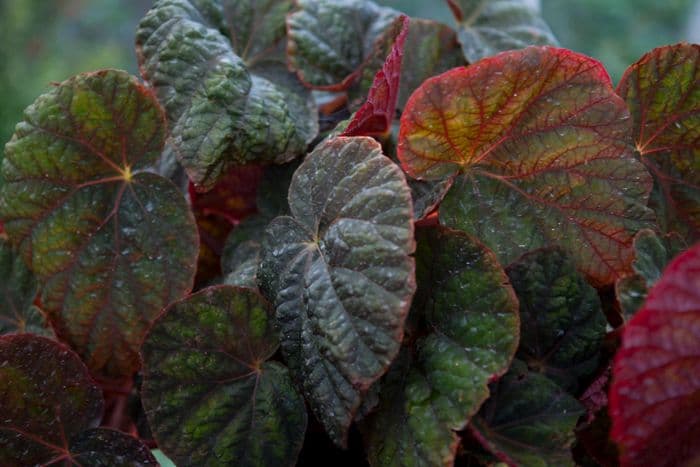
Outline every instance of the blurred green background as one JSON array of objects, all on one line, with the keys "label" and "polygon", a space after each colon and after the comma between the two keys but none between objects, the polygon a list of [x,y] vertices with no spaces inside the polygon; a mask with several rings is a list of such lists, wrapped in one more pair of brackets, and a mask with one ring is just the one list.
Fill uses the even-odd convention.
[{"label": "blurred green background", "polygon": [[[110,67],[136,72],[136,61],[133,49],[133,35],[138,21],[151,5],[151,0],[0,0],[0,145],[9,140],[16,122],[21,119],[22,110],[54,82],[59,82],[78,72]],[[563,46],[588,54],[603,61],[616,82],[627,66],[653,47],[683,40],[695,41],[700,29],[696,16],[700,16],[700,9],[694,0],[540,0],[542,12]],[[411,15],[438,19],[449,24],[452,20],[448,9],[442,0],[384,0],[380,2],[394,7]]]}]

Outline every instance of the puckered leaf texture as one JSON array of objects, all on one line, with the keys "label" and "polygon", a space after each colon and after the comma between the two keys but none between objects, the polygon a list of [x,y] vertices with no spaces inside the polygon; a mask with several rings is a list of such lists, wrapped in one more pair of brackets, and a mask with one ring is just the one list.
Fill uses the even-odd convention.
[{"label": "puckered leaf texture", "polygon": [[129,377],[139,365],[137,352],[149,324],[167,304],[183,296],[192,286],[198,246],[198,237],[192,213],[184,197],[172,183],[157,175],[139,171],[150,166],[162,151],[165,137],[165,119],[155,97],[134,78],[122,71],[104,70],[71,78],[40,97],[28,108],[12,139],[6,146],[2,170],[5,183],[0,194],[0,214],[9,238],[42,285],[42,305],[58,337],[77,350],[92,371],[108,378]]},{"label": "puckered leaf texture", "polygon": [[263,293],[274,303],[282,334],[281,350],[311,409],[334,441],[343,446],[346,442],[348,429],[361,402],[361,393],[383,374],[398,352],[403,334],[403,325],[415,289],[414,260],[409,256],[415,248],[410,192],[400,168],[381,153],[381,146],[369,137],[337,137],[320,144],[306,159],[294,174],[289,191],[290,216],[277,217],[267,228],[262,247],[258,282]]},{"label": "puckered leaf texture", "polygon": [[398,154],[404,168],[410,175],[423,179],[441,179],[460,173],[440,208],[440,221],[446,225],[470,232],[495,251],[503,264],[509,264],[522,254],[538,247],[559,245],[573,258],[578,268],[597,284],[608,284],[631,269],[633,236],[639,229],[652,226],[653,214],[646,206],[653,181],[644,166],[634,158],[631,142],[631,121],[624,102],[614,93],[608,75],[597,61],[570,51],[548,47],[532,47],[519,51],[506,52],[464,68],[455,69],[425,82],[411,97],[402,117]]},{"label": "puckered leaf texture", "polygon": [[649,294],[644,305],[627,324],[622,335],[622,345],[615,358],[610,396],[610,412],[613,422],[611,436],[621,447],[621,465],[626,466],[649,465],[659,466],[696,465],[700,460],[700,371],[700,245],[696,245],[672,261]]}]

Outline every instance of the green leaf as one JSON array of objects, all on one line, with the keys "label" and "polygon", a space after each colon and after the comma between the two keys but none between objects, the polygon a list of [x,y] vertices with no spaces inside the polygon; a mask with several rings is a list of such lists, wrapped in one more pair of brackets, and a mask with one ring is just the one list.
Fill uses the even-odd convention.
[{"label": "green leaf", "polygon": [[472,233],[494,250],[503,264],[509,264],[526,252],[543,246],[560,246],[573,258],[578,268],[597,284],[609,284],[630,270],[633,236],[639,229],[652,226],[653,214],[645,205],[651,188],[651,178],[642,164],[634,158],[630,144],[631,124],[625,104],[613,91],[608,75],[598,62],[567,50],[543,47],[531,47],[524,50],[505,52],[465,68],[459,68],[428,80],[412,95],[402,117],[398,155],[407,174],[422,179],[437,180],[460,174],[440,207],[440,223]]},{"label": "green leaf", "polygon": [[597,291],[577,272],[573,263],[562,251],[555,249],[546,249],[529,253],[507,268],[507,273],[520,302],[521,331],[518,358],[526,362],[530,370],[542,373],[573,394],[578,393],[582,380],[593,375],[598,368],[601,344],[606,332],[607,320],[601,308],[601,303]]},{"label": "green leaf", "polygon": [[[366,63],[372,59],[376,43],[384,32],[389,29],[400,13],[392,9],[380,6],[370,0],[297,0],[298,9],[287,17],[288,41],[287,49],[290,68],[295,70],[301,81],[314,88],[339,91],[346,89],[358,79]],[[381,59],[381,63],[386,57],[386,53]],[[392,47],[388,44],[387,50]]]},{"label": "green leaf", "polygon": [[626,71],[617,89],[619,94],[629,106],[634,122],[634,138],[638,152],[655,179],[655,192],[650,203],[657,213],[661,227],[667,232],[680,231],[690,242],[700,238],[700,147],[697,143],[700,120],[700,89],[697,64],[700,60],[700,46],[696,44],[677,44],[656,49],[648,53]]},{"label": "green leaf", "polygon": [[509,464],[537,467],[553,467],[574,466],[570,448],[575,439],[574,431],[578,418],[585,412],[578,401],[566,393],[563,389],[546,377],[537,373],[529,372],[525,363],[515,359],[509,372],[491,387],[491,397],[472,420],[470,430],[487,449]]},{"label": "green leaf", "polygon": [[410,256],[414,249],[412,210],[409,190],[401,169],[381,154],[381,146],[374,139],[338,137],[321,143],[306,159],[295,173],[289,191],[291,215],[276,218],[267,229],[263,242],[258,282],[263,293],[275,304],[277,317],[282,330],[282,352],[314,413],[336,444],[345,445],[349,426],[361,402],[361,393],[382,375],[399,350],[405,317],[415,288],[414,261]]},{"label": "green leaf", "polygon": [[9,237],[42,286],[42,305],[58,336],[78,352],[93,372],[109,378],[129,377],[139,366],[138,349],[151,322],[168,303],[181,297],[191,288],[196,263],[198,240],[193,215],[182,194],[168,180],[139,170],[149,167],[162,151],[165,134],[165,121],[161,110],[151,93],[125,72],[107,70],[75,76],[41,96],[29,107],[12,140],[7,145],[2,170],[6,182],[0,193],[0,213]]},{"label": "green leaf", "polygon": [[291,0],[240,1],[224,0],[159,0],[140,22],[136,40],[138,56],[142,74],[153,86],[172,123],[171,140],[191,179],[201,189],[209,189],[230,167],[253,162],[285,162],[303,153],[318,131],[316,110],[311,95],[286,68],[284,61],[285,16],[292,6]]},{"label": "green leaf", "polygon": [[170,306],[155,323],[143,344],[144,376],[142,398],[150,426],[162,451],[178,465],[220,465],[265,466],[294,465],[303,441],[307,420],[303,401],[294,388],[288,370],[277,362],[267,361],[280,345],[269,304],[252,289],[219,286],[206,289]]},{"label": "green leaf", "polygon": [[257,288],[257,273],[260,260],[261,241],[265,230],[271,219],[263,215],[258,214],[247,219],[234,229],[229,236],[225,245],[221,260],[222,264],[222,269],[225,275],[224,283],[228,285]]},{"label": "green leaf", "polygon": [[515,352],[518,341],[518,302],[505,274],[494,254],[465,233],[441,227],[419,229],[417,233],[418,245],[416,255],[418,288],[411,313],[412,322],[426,321],[417,330],[426,329],[425,334],[414,342],[408,341],[404,346],[400,356],[382,381],[379,407],[363,425],[370,463],[374,466],[393,465],[452,465],[460,439],[455,432],[463,429],[470,418],[489,395],[487,383],[506,371]]},{"label": "green leaf", "polygon": [[42,313],[33,303],[37,293],[37,286],[35,278],[27,268],[22,259],[13,252],[11,246],[4,240],[0,238],[0,289],[3,297],[0,303],[0,335],[12,333],[31,333],[50,336],[52,332],[46,329],[45,319]]},{"label": "green leaf", "polygon": [[532,7],[531,3],[525,0],[448,0],[449,5],[459,25],[458,34],[465,58],[471,63],[507,50],[520,49],[532,45],[558,45],[557,41],[549,27],[536,10]]},{"label": "green leaf", "polygon": [[149,466],[156,466],[160,465],[147,446],[139,440],[131,436],[115,430],[104,428],[96,428],[82,432],[71,442],[71,452],[74,465],[116,467]]}]

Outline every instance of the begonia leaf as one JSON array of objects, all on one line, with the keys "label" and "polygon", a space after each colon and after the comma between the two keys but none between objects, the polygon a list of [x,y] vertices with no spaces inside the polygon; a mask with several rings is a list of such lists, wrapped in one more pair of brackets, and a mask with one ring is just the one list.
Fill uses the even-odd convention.
[{"label": "begonia leaf", "polygon": [[290,216],[277,217],[268,227],[263,242],[258,280],[261,291],[274,303],[282,334],[281,350],[311,409],[336,444],[346,445],[348,429],[361,403],[361,393],[383,374],[398,352],[403,334],[403,325],[415,289],[414,260],[409,256],[414,249],[412,210],[409,190],[401,169],[382,154],[380,144],[368,137],[338,137],[321,143],[306,159],[294,174],[289,192]]},{"label": "begonia leaf", "polygon": [[617,89],[619,94],[629,106],[634,122],[634,140],[641,159],[655,178],[655,194],[652,198],[652,206],[657,213],[662,228],[667,232],[679,231],[692,240],[700,239],[700,146],[698,142],[700,135],[700,84],[697,64],[700,60],[700,46],[696,44],[679,44],[658,48],[648,53],[626,71]]},{"label": "begonia leaf", "polygon": [[529,253],[507,268],[507,272],[520,303],[521,329],[518,358],[525,362],[531,370],[542,373],[570,392],[575,394],[579,391],[581,381],[592,376],[598,368],[601,344],[605,335],[607,323],[597,291],[586,282],[584,277],[578,273],[572,261],[560,250],[545,249]]},{"label": "begonia leaf", "polygon": [[206,289],[170,306],[154,324],[144,343],[142,354],[144,362],[143,403],[151,428],[161,450],[178,465],[214,465],[269,466],[294,465],[302,443],[306,427],[306,413],[303,401],[294,388],[288,370],[277,362],[267,361],[280,345],[270,305],[252,289],[219,286]]},{"label": "begonia leaf", "polygon": [[297,0],[297,9],[287,17],[288,37],[287,51],[290,68],[295,70],[301,81],[310,86],[320,89],[339,91],[347,88],[357,79],[367,60],[371,58],[376,42],[400,14],[391,8],[381,7],[369,0]]},{"label": "begonia leaf", "polygon": [[183,196],[171,182],[157,175],[139,171],[150,166],[162,151],[165,134],[165,121],[161,110],[151,93],[125,72],[106,70],[79,75],[66,81],[40,97],[28,108],[11,141],[7,144],[2,169],[5,182],[0,195],[0,212],[7,234],[42,286],[42,305],[58,337],[76,350],[93,372],[108,378],[129,377],[138,367],[138,349],[150,323],[166,305],[189,291],[194,276],[198,242],[193,215]]},{"label": "begonia leaf", "polygon": [[613,91],[608,75],[597,61],[567,50],[545,47],[531,47],[523,50],[506,52],[464,68],[458,68],[427,81],[411,97],[402,117],[398,155],[408,174],[421,179],[442,179],[460,173],[440,207],[440,221],[446,225],[470,232],[496,252],[503,264],[509,264],[526,251],[555,244],[563,248],[594,283],[608,284],[631,269],[633,235],[640,229],[652,226],[653,214],[646,206],[652,183],[650,176],[642,164],[634,158],[630,144],[631,124],[625,104]]},{"label": "begonia leaf", "polygon": [[488,383],[507,371],[518,344],[518,302],[505,274],[495,255],[466,233],[441,227],[430,227],[417,230],[418,245],[416,254],[418,291],[411,312],[412,320],[426,321],[427,334],[406,345],[382,382],[379,407],[363,425],[370,464],[374,466],[393,465],[452,465],[460,441],[455,431],[462,430],[489,395]]},{"label": "begonia leaf", "polygon": [[459,25],[458,34],[465,58],[471,63],[507,50],[520,49],[532,45],[557,45],[557,41],[550,28],[530,2],[526,0],[447,0],[450,7]]},{"label": "begonia leaf", "polygon": [[284,66],[285,16],[293,6],[291,0],[159,0],[141,21],[136,38],[138,56],[142,75],[151,83],[171,122],[171,141],[190,178],[201,189],[210,189],[231,167],[256,162],[285,162],[303,153],[318,131],[317,113],[311,95]]},{"label": "begonia leaf", "polygon": [[652,465],[657,466],[696,465],[700,458],[700,402],[700,309],[700,245],[696,245],[673,260],[665,270],[661,278],[651,290],[643,306],[625,326],[622,336],[622,343],[613,364],[613,380],[610,393],[610,412],[613,423],[611,436],[621,446],[621,466]]},{"label": "begonia leaf", "polygon": [[71,458],[76,466],[114,467],[153,466],[160,466],[146,444],[135,438],[119,431],[103,428],[95,428],[84,431],[74,438],[71,444]]},{"label": "begonia leaf", "polygon": [[491,396],[483,405],[477,416],[473,417],[469,426],[471,431],[488,450],[510,465],[546,467],[574,466],[570,449],[575,439],[574,431],[578,418],[585,412],[580,403],[562,388],[545,376],[535,372],[528,371],[526,363],[514,359],[510,371],[491,387]]}]

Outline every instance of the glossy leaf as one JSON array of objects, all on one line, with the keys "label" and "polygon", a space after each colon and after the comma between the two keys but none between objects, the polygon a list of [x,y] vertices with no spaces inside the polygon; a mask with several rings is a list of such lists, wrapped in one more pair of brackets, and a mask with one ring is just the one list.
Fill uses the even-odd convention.
[{"label": "glossy leaf", "polygon": [[494,254],[465,233],[441,227],[420,229],[417,233],[418,247],[416,252],[418,289],[411,312],[412,322],[423,322],[421,327],[428,330],[426,335],[404,345],[402,353],[382,381],[379,407],[364,424],[369,460],[373,466],[392,465],[452,465],[460,441],[455,431],[461,431],[489,394],[487,383],[507,371],[518,344],[518,302],[505,274]]},{"label": "glossy leaf", "polygon": [[698,142],[700,135],[700,91],[698,65],[700,58],[700,46],[695,44],[679,44],[658,48],[648,53],[626,71],[617,89],[619,94],[629,106],[634,122],[634,137],[637,150],[642,160],[655,178],[655,194],[652,198],[652,207],[656,210],[661,225],[666,232],[677,231],[686,234],[689,239],[700,239],[700,146]]},{"label": "glossy leaf", "polygon": [[369,138],[338,137],[321,143],[306,159],[295,173],[289,191],[291,215],[275,218],[267,229],[263,242],[258,282],[262,291],[275,305],[282,333],[282,352],[310,407],[336,444],[345,445],[350,424],[361,403],[361,393],[382,375],[399,350],[404,322],[415,287],[413,258],[409,257],[414,248],[412,213],[409,189],[400,168],[382,155],[380,144]]},{"label": "glossy leaf", "polygon": [[598,284],[607,284],[629,271],[632,258],[632,237],[637,230],[652,225],[653,216],[646,204],[651,187],[651,179],[644,166],[634,158],[629,143],[631,121],[623,101],[613,93],[608,75],[599,63],[589,58],[563,49],[533,47],[520,51],[506,52],[468,67],[453,70],[427,81],[411,97],[402,117],[398,154],[404,168],[410,175],[422,179],[443,179],[456,173],[461,173],[440,207],[440,221],[446,225],[464,230],[478,237],[496,252],[503,264],[509,264],[523,253],[543,246],[558,245],[571,255],[577,266]]},{"label": "glossy leaf", "polygon": [[507,268],[507,273],[520,302],[521,330],[518,358],[526,362],[530,370],[542,373],[570,392],[577,395],[582,380],[593,376],[599,365],[601,344],[606,333],[607,320],[601,308],[601,303],[597,291],[586,282],[583,276],[579,274],[570,259],[560,250],[545,249],[528,254]]},{"label": "glossy leaf", "polygon": [[71,457],[75,465],[103,467],[159,466],[159,464],[151,453],[150,449],[141,441],[131,436],[115,430],[103,428],[97,428],[84,431],[71,442]]},{"label": "glossy leaf", "polygon": [[509,372],[500,380],[492,385],[491,396],[482,407],[478,415],[473,418],[470,424],[470,430],[486,448],[510,465],[516,465],[544,467],[549,466],[553,467],[574,466],[570,448],[575,439],[574,431],[578,418],[585,412],[579,402],[551,380],[541,374],[527,371],[527,364],[515,359]]},{"label": "glossy leaf", "polygon": [[92,371],[109,378],[128,377],[139,365],[137,352],[147,328],[164,306],[187,293],[192,284],[198,241],[193,216],[182,194],[168,181],[156,175],[139,171],[151,165],[161,152],[165,135],[165,120],[153,95],[125,72],[107,70],[75,76],[40,97],[29,107],[12,140],[7,146],[2,168],[5,181],[0,197],[0,212],[7,234],[42,285],[42,305],[59,338],[78,351]]},{"label": "glossy leaf", "polygon": [[356,112],[342,135],[347,136],[386,136],[391,130],[394,119],[400,86],[401,69],[405,43],[409,28],[410,22],[407,16],[401,16],[399,23],[401,27],[395,41],[383,66],[376,74],[365,103]]},{"label": "glossy leaf", "polygon": [[612,437],[621,446],[621,462],[622,466],[643,465],[667,466],[694,465],[700,458],[700,398],[700,311],[700,245],[696,245],[673,260],[649,294],[643,307],[626,325],[622,337],[622,345],[615,358],[610,396],[610,412],[613,422]]},{"label": "glossy leaf", "polygon": [[365,63],[371,56],[377,40],[400,14],[395,10],[380,6],[369,0],[297,0],[298,9],[287,17],[288,37],[287,51],[290,68],[295,70],[301,81],[310,86],[320,89],[339,91],[347,88],[357,79]]},{"label": "glossy leaf", "polygon": [[44,335],[51,335],[50,331],[46,329],[44,316],[41,312],[33,303],[37,293],[37,285],[35,279],[22,260],[12,250],[11,246],[4,240],[0,238],[0,288],[3,298],[0,302],[0,335],[12,333],[23,333],[27,332]]},{"label": "glossy leaf", "polygon": [[160,448],[178,465],[212,465],[269,466],[294,465],[303,440],[306,427],[306,413],[303,401],[294,388],[287,369],[279,363],[267,361],[280,345],[269,304],[255,292],[249,289],[221,286],[206,289],[170,306],[156,322],[146,338],[142,351],[144,363],[143,404],[152,430]]},{"label": "glossy leaf", "polygon": [[447,0],[459,26],[458,34],[465,58],[471,63],[507,50],[520,49],[532,45],[557,45],[557,41],[549,27],[539,14],[527,0]]},{"label": "glossy leaf", "polygon": [[682,238],[677,234],[673,233],[660,237],[652,230],[644,229],[637,234],[634,239],[635,259],[632,264],[634,274],[618,280],[615,285],[617,299],[626,318],[630,317],[641,308],[649,290],[660,278],[663,270],[673,257],[685,250],[687,246]]},{"label": "glossy leaf", "polygon": [[137,34],[137,53],[142,74],[153,86],[172,123],[171,140],[192,181],[203,189],[210,189],[231,167],[254,162],[285,162],[303,153],[318,131],[316,109],[310,94],[286,69],[284,62],[285,16],[292,6],[291,0],[240,1],[220,0],[159,0],[141,21]]}]

